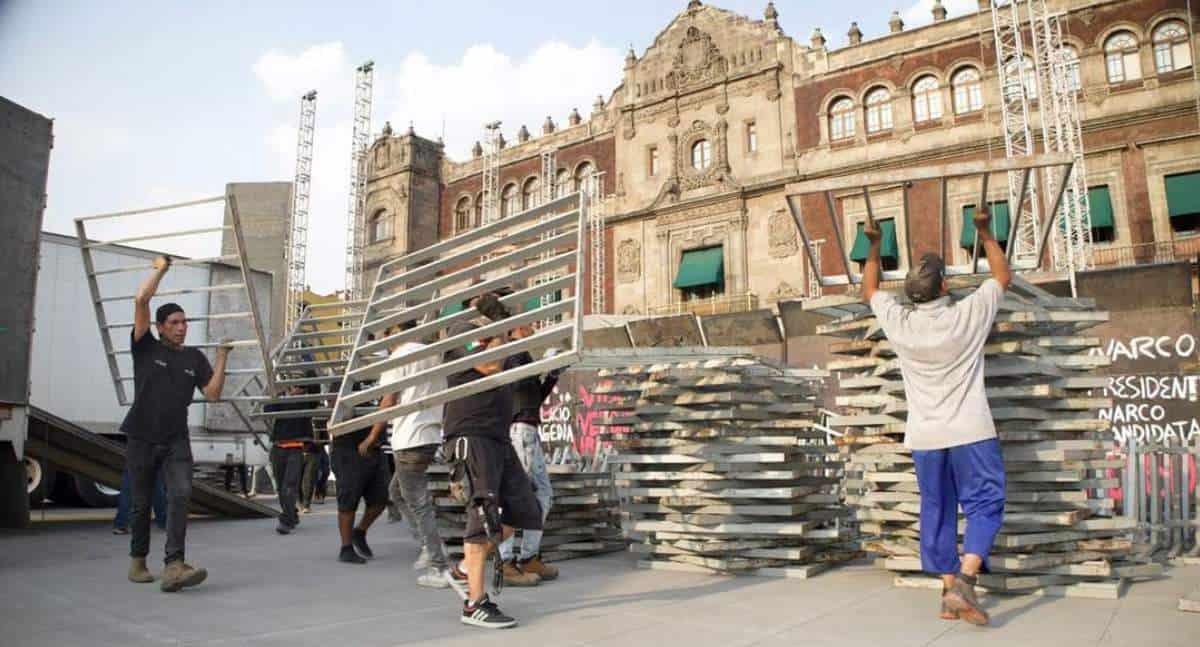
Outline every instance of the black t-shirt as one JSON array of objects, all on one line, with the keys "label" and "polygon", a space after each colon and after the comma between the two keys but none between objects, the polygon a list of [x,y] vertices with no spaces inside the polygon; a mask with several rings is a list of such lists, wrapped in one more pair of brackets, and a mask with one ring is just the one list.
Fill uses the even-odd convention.
[{"label": "black t-shirt", "polygon": [[130,336],[134,370],[135,393],[133,403],[121,426],[121,430],[129,436],[151,442],[164,444],[188,434],[187,413],[196,390],[204,387],[214,375],[208,359],[199,349],[188,347],[173,349],[162,343],[148,331],[134,342],[132,331]]},{"label": "black t-shirt", "polygon": [[[272,424],[271,438],[272,442],[307,440],[313,440],[312,417],[289,417],[287,418],[276,418]],[[264,409],[269,412],[313,409],[317,407],[317,402],[290,402],[268,404]]]},{"label": "black t-shirt", "polygon": [[[485,436],[507,441],[513,412],[513,385],[505,385],[473,395],[460,398],[446,403],[444,407],[443,432],[446,438],[466,436]],[[483,378],[483,374],[472,368],[447,376],[447,385],[451,388]],[[455,349],[446,353],[444,358],[446,363],[484,351],[481,346],[470,352],[463,348]]]}]

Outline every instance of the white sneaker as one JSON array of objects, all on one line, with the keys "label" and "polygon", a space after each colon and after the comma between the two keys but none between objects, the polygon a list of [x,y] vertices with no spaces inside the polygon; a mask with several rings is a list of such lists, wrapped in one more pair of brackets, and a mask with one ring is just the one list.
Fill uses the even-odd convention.
[{"label": "white sneaker", "polygon": [[430,567],[428,571],[417,578],[417,584],[422,587],[444,589],[450,586],[449,582],[439,569]]},{"label": "white sneaker", "polygon": [[413,565],[413,569],[419,571],[429,569],[431,566],[429,551],[423,546],[418,557]]}]

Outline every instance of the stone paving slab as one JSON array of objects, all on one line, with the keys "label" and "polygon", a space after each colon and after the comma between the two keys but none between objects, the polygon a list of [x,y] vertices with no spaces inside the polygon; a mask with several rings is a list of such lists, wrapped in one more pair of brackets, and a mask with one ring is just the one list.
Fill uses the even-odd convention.
[{"label": "stone paving slab", "polygon": [[[401,645],[537,646],[801,646],[876,647],[1003,645],[1069,647],[1075,645],[1188,646],[1200,645],[1200,615],[1177,611],[1178,599],[1200,586],[1200,566],[1171,567],[1167,578],[1132,585],[1124,598],[1116,601],[998,596],[988,601],[996,626],[984,629],[938,619],[934,592],[892,587],[891,575],[861,563],[836,569],[807,581],[744,577],[721,577],[635,569],[633,555],[621,554],[564,562],[562,579],[531,589],[507,589],[501,607],[523,622],[516,630],[489,632],[459,624],[457,598],[449,592],[417,588],[411,564],[418,551],[404,525],[379,521],[369,537],[378,558],[366,566],[338,564],[335,519],[331,504],[315,507],[294,535],[276,536],[271,520],[194,520],[189,527],[188,560],[210,570],[209,580],[200,587],[168,596],[153,586],[126,582],[128,537],[110,535],[107,523],[53,523],[26,531],[0,531],[0,646],[254,645],[357,647]],[[153,571],[161,570],[162,532],[152,534]]]}]

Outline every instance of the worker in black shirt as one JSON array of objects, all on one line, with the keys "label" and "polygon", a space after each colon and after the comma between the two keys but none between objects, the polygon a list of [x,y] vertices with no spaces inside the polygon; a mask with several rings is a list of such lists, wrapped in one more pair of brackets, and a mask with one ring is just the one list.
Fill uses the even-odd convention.
[{"label": "worker in black shirt", "polygon": [[185,313],[177,303],[166,303],[157,309],[155,319],[158,338],[150,333],[150,302],[170,265],[169,257],[161,256],[153,261],[154,271],[141,285],[135,297],[134,320],[131,336],[131,348],[134,370],[134,400],[121,426],[127,437],[126,458],[132,486],[132,509],[131,564],[128,577],[133,582],[145,583],[155,580],[145,564],[149,549],[150,503],[156,477],[162,475],[168,498],[166,553],[161,589],[166,593],[202,583],[208,574],[205,570],[192,567],[183,560],[189,500],[191,494],[193,460],[187,423],[188,409],[196,389],[200,389],[209,401],[219,400],[224,385],[226,360],[232,346],[223,343],[217,350],[214,368],[199,349],[184,346],[188,325]]},{"label": "worker in black shirt", "polygon": [[[506,615],[487,596],[485,584],[485,567],[488,554],[504,539],[511,537],[514,528],[542,529],[542,513],[528,478],[509,439],[509,429],[513,414],[513,390],[511,385],[506,385],[448,402],[444,408],[443,428],[446,446],[444,452],[450,459],[464,468],[468,487],[467,520],[464,538],[464,565],[468,582],[468,599],[464,601],[461,620],[465,624],[487,628],[508,628],[516,625],[518,621]],[[502,361],[481,362],[446,378],[451,389],[502,372]],[[507,337],[477,339],[471,350],[456,348],[445,355],[445,362],[451,362],[501,346]],[[451,330],[451,336],[468,332],[475,327],[469,324]]]},{"label": "worker in black shirt", "polygon": [[[366,541],[367,531],[386,508],[389,498],[388,488],[391,478],[391,469],[383,452],[379,434],[373,434],[371,427],[337,436],[331,442],[331,467],[336,478],[338,521],[341,544],[338,560],[345,563],[364,564],[375,556]],[[355,525],[356,512],[360,501],[364,501],[366,506],[360,521]]]},{"label": "worker in black shirt", "polygon": [[[276,528],[277,534],[286,535],[293,531],[299,523],[297,507],[301,479],[304,472],[306,451],[313,443],[313,429],[311,416],[296,417],[276,417],[272,425],[270,459],[281,511]],[[317,406],[317,401],[271,403],[264,408],[269,412],[312,410]],[[286,388],[285,395],[295,397],[306,395],[309,391],[304,386],[294,385]]]}]

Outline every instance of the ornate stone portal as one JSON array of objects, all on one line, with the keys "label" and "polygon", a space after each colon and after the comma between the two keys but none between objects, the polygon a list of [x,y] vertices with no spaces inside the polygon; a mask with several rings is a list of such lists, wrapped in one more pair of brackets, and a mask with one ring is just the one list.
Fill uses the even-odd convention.
[{"label": "ornate stone portal", "polygon": [[678,294],[673,285],[684,251],[716,246],[723,248],[725,294],[742,294],[748,291],[746,239],[747,218],[744,201],[734,198],[662,215],[657,219],[655,231],[659,247],[662,251],[658,276],[652,275],[652,282],[661,281],[660,285],[652,285],[650,294],[670,294],[670,302],[678,301]]}]

